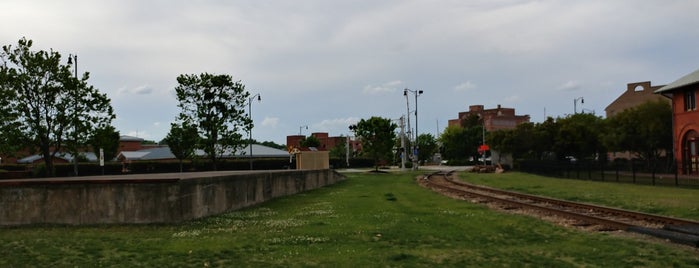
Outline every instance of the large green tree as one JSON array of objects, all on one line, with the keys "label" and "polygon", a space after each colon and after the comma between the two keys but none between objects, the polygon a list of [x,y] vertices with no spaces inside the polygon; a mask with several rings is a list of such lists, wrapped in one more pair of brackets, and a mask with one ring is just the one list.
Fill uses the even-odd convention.
[{"label": "large green tree", "polygon": [[395,130],[398,126],[389,119],[374,116],[368,119],[369,120],[362,119],[355,125],[351,127],[355,134],[359,139],[362,145],[362,153],[374,159],[375,169],[377,172],[382,160],[383,161],[392,159],[392,152],[394,140],[396,135]]},{"label": "large green tree", "polygon": [[53,176],[53,157],[67,146],[70,152],[77,152],[77,148],[85,146],[95,129],[109,125],[115,117],[108,97],[87,83],[90,74],[86,72],[79,79],[71,74],[71,65],[61,63],[61,54],[55,51],[32,50],[32,41],[22,37],[16,46],[4,45],[0,54],[0,136],[4,136],[0,150],[5,151],[27,148],[32,152],[39,151],[43,158],[49,176]]},{"label": "large green tree", "polygon": [[171,128],[164,141],[168,146],[173,154],[179,161],[179,168],[181,173],[183,170],[183,160],[193,158],[195,149],[199,141],[199,135],[195,126],[187,122],[182,122],[181,124],[173,123],[171,124]]},{"label": "large green tree", "polygon": [[479,124],[467,124],[463,126],[453,125],[446,128],[440,136],[439,140],[442,145],[442,158],[450,160],[451,162],[466,161],[471,158],[477,158],[478,154],[477,150],[483,139],[483,127]]},{"label": "large green tree", "polygon": [[102,148],[104,155],[104,159],[108,161],[114,159],[117,155],[119,148],[119,143],[120,135],[118,131],[111,125],[99,127],[93,132],[93,134],[90,139],[90,143],[93,148],[93,153],[94,151],[97,155],[99,152]]},{"label": "large green tree", "polygon": [[417,139],[418,149],[419,147],[418,156],[418,161],[431,161],[434,154],[437,150],[437,144],[436,140],[434,136],[430,134],[420,134]]},{"label": "large green tree", "polygon": [[300,141],[300,146],[303,147],[309,148],[310,147],[318,147],[321,145],[320,141],[317,137],[313,136],[309,136],[304,138]]},{"label": "large green tree", "polygon": [[555,139],[554,148],[557,156],[562,159],[567,156],[573,156],[579,159],[590,158],[604,154],[605,150],[600,137],[604,134],[603,119],[592,114],[581,113],[562,118],[557,120],[558,128],[558,132]]},{"label": "large green tree", "polygon": [[620,151],[628,151],[633,153],[638,157],[650,163],[661,155],[661,152],[671,152],[673,143],[672,138],[672,112],[671,107],[667,102],[658,100],[659,101],[650,101],[640,105],[621,112],[614,116],[607,119],[606,130],[607,135],[604,138],[604,142],[611,150]]},{"label": "large green tree", "polygon": [[213,169],[217,171],[217,164],[223,154],[228,153],[232,154],[245,144],[241,132],[248,132],[253,126],[252,121],[245,111],[245,105],[250,94],[245,90],[245,86],[239,81],[234,81],[230,75],[218,75],[206,73],[198,75],[180,75],[177,79],[179,84],[175,89],[180,109],[179,120],[190,122],[196,127],[201,138],[199,146],[207,154]]}]

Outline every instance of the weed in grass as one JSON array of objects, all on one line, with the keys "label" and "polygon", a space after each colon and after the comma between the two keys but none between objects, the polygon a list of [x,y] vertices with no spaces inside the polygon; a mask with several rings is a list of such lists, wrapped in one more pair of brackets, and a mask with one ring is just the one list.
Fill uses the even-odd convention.
[{"label": "weed in grass", "polygon": [[321,243],[323,243],[331,240],[326,237],[299,236],[291,236],[289,237],[285,237],[281,238],[277,237],[269,239],[265,239],[264,242],[272,245],[276,244],[293,245],[303,245]]},{"label": "weed in grass", "polygon": [[302,226],[306,224],[306,222],[301,220],[290,218],[292,219],[274,219],[268,220],[264,222],[264,226],[268,228],[275,229],[283,229]]},{"label": "weed in grass", "polygon": [[387,193],[383,196],[385,196],[386,200],[391,201],[397,201],[397,199],[393,193]]}]

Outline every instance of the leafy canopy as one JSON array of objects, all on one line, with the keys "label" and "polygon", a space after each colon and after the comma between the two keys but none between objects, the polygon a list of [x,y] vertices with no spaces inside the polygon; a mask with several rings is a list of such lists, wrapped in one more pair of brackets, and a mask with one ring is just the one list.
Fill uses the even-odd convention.
[{"label": "leafy canopy", "polygon": [[232,154],[246,143],[240,131],[249,131],[252,127],[252,121],[245,111],[245,104],[250,94],[245,90],[245,86],[239,81],[234,81],[230,75],[218,75],[206,73],[198,75],[180,75],[177,79],[179,85],[175,89],[181,111],[177,120],[184,122],[190,122],[197,131],[201,139],[198,148],[202,149],[207,155],[212,164],[214,170],[216,170],[218,160],[225,154]]},{"label": "leafy canopy", "polygon": [[383,160],[390,160],[392,157],[392,152],[394,140],[396,136],[395,130],[398,126],[389,119],[377,117],[372,117],[367,120],[362,118],[356,125],[351,127],[356,135],[360,140],[362,145],[362,153],[374,159],[376,171]]},{"label": "leafy canopy", "polygon": [[115,117],[108,97],[87,83],[90,74],[86,72],[79,79],[77,72],[74,77],[70,70],[73,65],[61,63],[61,54],[55,51],[32,50],[33,41],[23,38],[18,41],[17,46],[5,45],[0,53],[0,133],[4,136],[0,140],[0,151],[11,152],[25,148],[33,152],[37,150],[41,153],[49,176],[53,175],[53,157],[66,146],[74,153],[86,145],[96,129],[108,127]]}]

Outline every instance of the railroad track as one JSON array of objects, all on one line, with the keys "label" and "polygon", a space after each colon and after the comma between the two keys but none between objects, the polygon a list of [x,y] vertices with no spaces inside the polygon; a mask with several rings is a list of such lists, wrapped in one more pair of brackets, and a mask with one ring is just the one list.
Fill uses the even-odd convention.
[{"label": "railroad track", "polygon": [[525,209],[574,221],[574,225],[583,226],[598,226],[597,230],[605,231],[618,230],[654,236],[676,243],[699,247],[699,222],[690,220],[656,215],[589,204],[579,203],[503,190],[466,183],[453,178],[453,171],[449,172],[437,172],[423,176],[423,183],[427,186],[438,191],[465,198],[482,203],[491,203],[505,209]]}]

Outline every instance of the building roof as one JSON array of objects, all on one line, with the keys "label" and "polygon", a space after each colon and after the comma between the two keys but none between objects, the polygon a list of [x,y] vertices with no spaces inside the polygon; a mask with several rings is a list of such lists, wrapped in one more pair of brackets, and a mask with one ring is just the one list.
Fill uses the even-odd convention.
[{"label": "building roof", "polygon": [[684,76],[677,80],[655,91],[655,93],[667,93],[676,89],[687,86],[699,83],[699,70],[697,70],[685,76]]},{"label": "building roof", "polygon": [[125,135],[121,135],[119,140],[122,141],[130,141],[143,142],[144,140],[144,139],[137,137]]},{"label": "building roof", "polygon": [[[161,147],[149,148],[136,151],[122,151],[118,157],[119,159],[134,160],[156,160],[177,159],[167,146]],[[258,158],[269,157],[288,157],[289,153],[287,151],[256,144],[252,144],[253,153],[252,157]],[[250,157],[250,146],[246,146],[238,150],[234,155],[230,151],[224,152],[223,157]],[[195,156],[206,156],[205,152],[202,150],[195,150]]]},{"label": "building roof", "polygon": [[[43,159],[43,156],[39,154],[34,154],[36,155],[31,155],[17,160],[17,163],[22,164],[26,164],[33,163],[39,160]],[[82,153],[78,153],[83,156],[87,159],[88,162],[94,162],[98,161],[98,158],[95,153],[91,152],[84,152]],[[70,153],[57,153],[54,157],[59,158],[66,160],[68,162],[73,162],[73,155]]]}]

